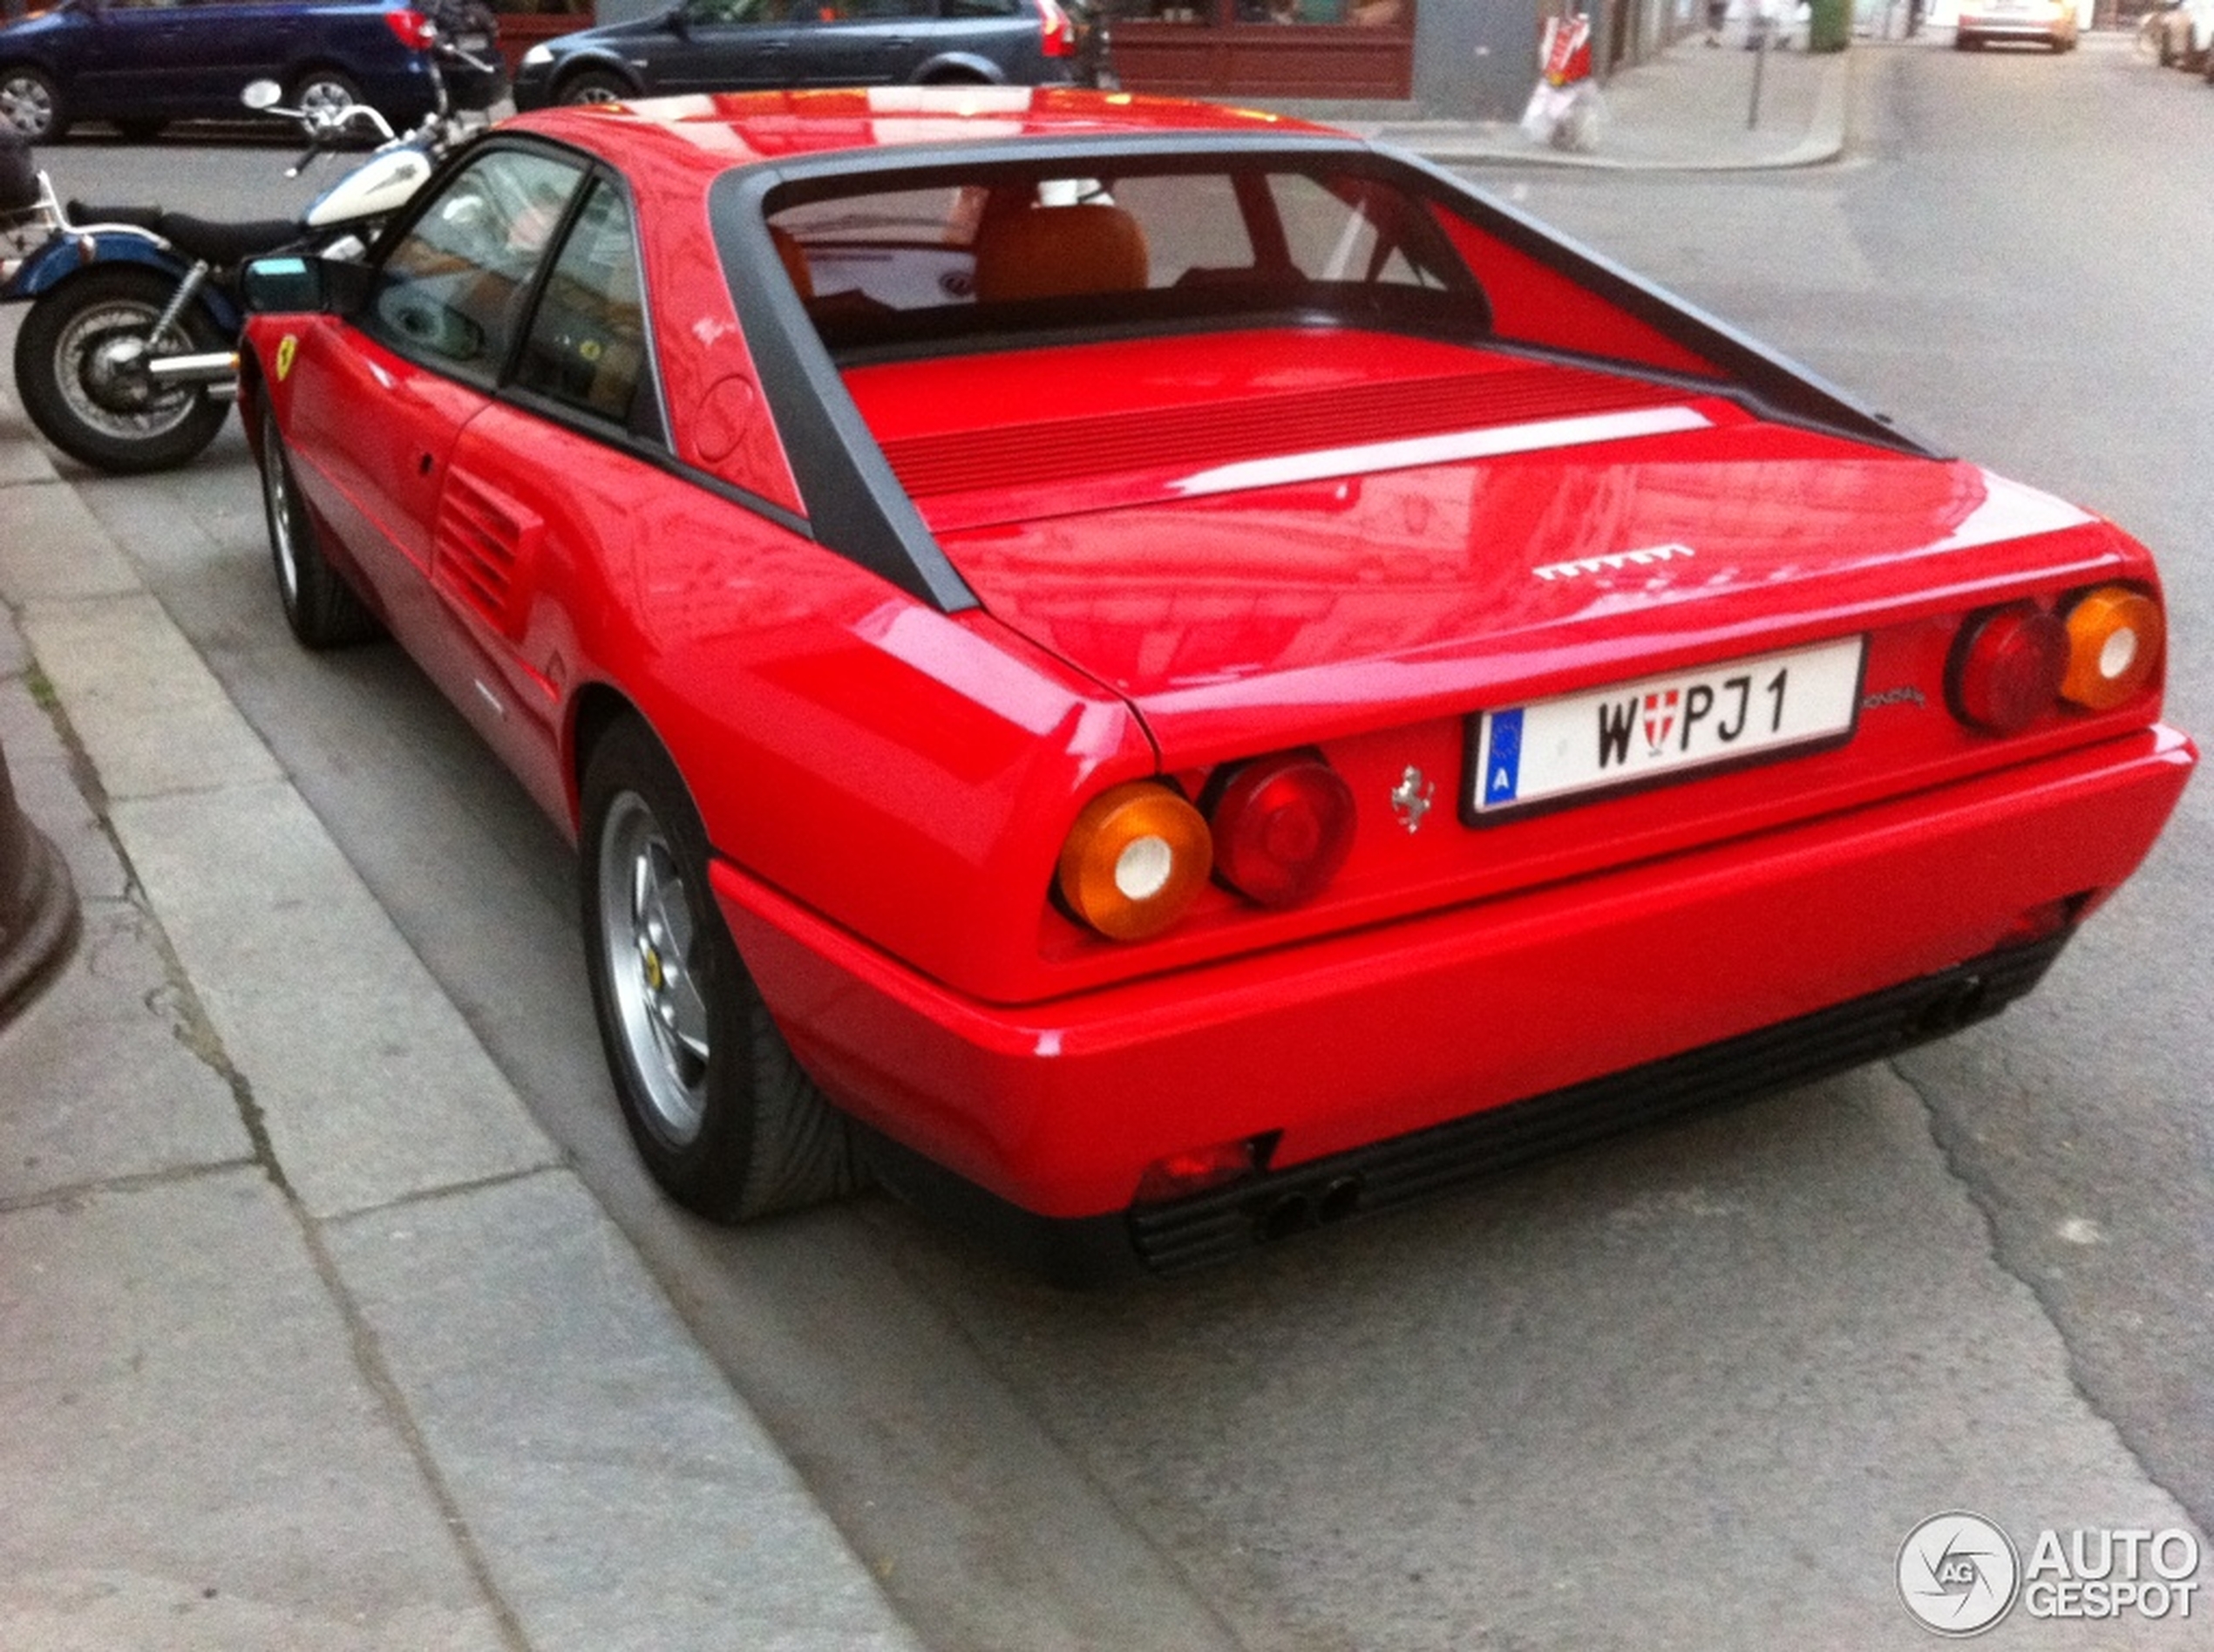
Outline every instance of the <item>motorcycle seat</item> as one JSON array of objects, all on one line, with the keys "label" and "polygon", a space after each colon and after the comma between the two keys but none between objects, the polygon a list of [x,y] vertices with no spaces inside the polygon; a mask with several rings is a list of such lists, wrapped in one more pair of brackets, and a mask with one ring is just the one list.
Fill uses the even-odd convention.
[{"label": "motorcycle seat", "polygon": [[275,250],[296,240],[302,233],[297,220],[285,219],[238,222],[208,220],[154,207],[90,205],[72,200],[67,207],[71,221],[78,223],[121,223],[147,229],[168,241],[187,256],[224,267],[258,254]]},{"label": "motorcycle seat", "polygon": [[229,265],[259,254],[273,251],[297,241],[302,232],[296,219],[229,222],[205,220],[181,214],[164,213],[157,231],[187,255],[219,265]]}]

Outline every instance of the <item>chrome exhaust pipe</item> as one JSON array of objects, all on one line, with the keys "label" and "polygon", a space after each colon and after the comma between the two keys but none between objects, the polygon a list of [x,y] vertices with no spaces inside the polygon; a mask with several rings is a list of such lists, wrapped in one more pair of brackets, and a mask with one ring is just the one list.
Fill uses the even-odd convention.
[{"label": "chrome exhaust pipe", "polygon": [[145,364],[145,371],[156,387],[201,386],[220,396],[227,386],[230,394],[234,395],[240,358],[234,350],[154,357]]}]

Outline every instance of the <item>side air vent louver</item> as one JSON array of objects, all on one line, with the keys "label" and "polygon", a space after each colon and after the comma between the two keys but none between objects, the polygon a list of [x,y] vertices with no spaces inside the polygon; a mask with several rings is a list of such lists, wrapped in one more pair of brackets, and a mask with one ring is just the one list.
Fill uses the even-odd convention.
[{"label": "side air vent louver", "polygon": [[479,479],[458,470],[450,473],[441,494],[434,537],[433,581],[505,636],[518,636],[527,615],[530,577],[543,534],[543,521],[535,513]]}]

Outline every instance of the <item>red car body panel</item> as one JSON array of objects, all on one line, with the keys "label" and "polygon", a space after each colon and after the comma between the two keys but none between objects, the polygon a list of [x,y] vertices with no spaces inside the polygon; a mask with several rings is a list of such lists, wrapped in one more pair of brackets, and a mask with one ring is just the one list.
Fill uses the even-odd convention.
[{"label": "red car body panel", "polygon": [[2059,888],[2109,891],[2128,877],[2181,792],[2193,758],[2179,736],[2158,730],[1995,777],[1742,841],[1552,884],[1508,901],[1478,902],[1016,1010],[980,1003],[928,982],[729,866],[717,868],[716,893],[788,1035],[819,1079],[857,1116],[1028,1210],[1081,1218],[1128,1207],[1143,1171],[1167,1151],[1279,1132],[1278,1169],[1726,1038],[1989,952],[2008,937],[1993,914],[2031,912]]},{"label": "red car body panel", "polygon": [[[548,811],[574,832],[582,747],[611,707],[635,710],[675,758],[715,848],[714,895],[778,1026],[824,1091],[877,1136],[1028,1219],[1117,1221],[1163,1159],[1230,1140],[1258,1142],[1269,1174],[1742,1037],[2066,930],[2124,881],[2156,839],[2195,760],[2188,740],[2159,723],[2159,680],[2105,710],[2054,705],[2002,739],[1965,724],[1947,699],[1969,616],[2112,584],[2158,597],[2145,550],[2089,513],[1904,442],[1722,330],[1507,218],[1430,208],[1490,303],[1480,339],[1277,319],[826,358],[791,293],[758,283],[770,241],[716,193],[730,173],[805,161],[809,180],[979,143],[1002,164],[1026,141],[1326,139],[1317,128],[1198,105],[1042,90],[951,100],[905,88],[546,112],[515,124],[522,140],[570,144],[620,170],[635,208],[668,448],[625,445],[438,377],[330,316],[257,316],[248,391],[274,407],[334,558]],[[1484,715],[1559,695],[1842,639],[1863,642],[1851,726],[1824,744],[1567,805],[1485,815],[1474,795],[1473,744]],[[1292,749],[1320,754],[1356,800],[1357,828],[1341,870],[1316,899],[1277,911],[1211,886],[1172,929],[1137,944],[1094,934],[1050,894],[1077,809],[1115,783],[1160,777],[1197,799],[1238,761]],[[819,479],[825,429],[898,493],[893,533],[942,554],[968,600],[941,602],[839,550]],[[791,362],[823,363],[795,400]]]}]

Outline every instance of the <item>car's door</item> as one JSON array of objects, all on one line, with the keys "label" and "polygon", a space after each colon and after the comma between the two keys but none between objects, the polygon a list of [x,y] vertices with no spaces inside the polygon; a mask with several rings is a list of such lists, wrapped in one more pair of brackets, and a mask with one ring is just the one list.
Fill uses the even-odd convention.
[{"label": "car's door", "polygon": [[179,105],[178,81],[173,72],[185,47],[182,10],[175,0],[89,0],[82,13],[88,24],[69,92],[76,114],[94,119],[117,115],[167,116]]},{"label": "car's door", "polygon": [[657,459],[665,458],[664,418],[651,357],[633,214],[622,187],[604,173],[590,180],[538,287],[503,394],[462,430],[447,465],[436,527],[431,575],[448,657],[467,668],[465,710],[542,804],[558,815],[567,804],[559,732],[567,669],[591,650],[575,628],[601,608],[593,596],[618,547],[633,543],[669,489]]},{"label": "car's door", "polygon": [[327,319],[277,360],[302,486],[376,593],[391,626],[433,676],[462,703],[478,667],[473,658],[457,656],[446,596],[437,587],[455,571],[440,564],[438,523],[450,464],[461,432],[488,407],[521,330],[526,303],[556,229],[586,174],[581,161],[533,146],[499,145],[482,149],[450,177],[395,241],[372,272],[370,296],[350,320]]},{"label": "car's door", "polygon": [[793,85],[841,85],[881,84],[902,79],[937,47],[946,31],[934,25],[933,0],[818,0],[794,31],[791,60]]},{"label": "car's door", "polygon": [[241,91],[253,79],[277,75],[295,55],[309,25],[307,11],[293,0],[184,0],[176,13],[180,27],[173,94],[200,114],[221,115],[239,110]]},{"label": "car's door", "polygon": [[796,37],[805,34],[808,0],[687,0],[674,21],[675,37],[649,54],[650,91],[665,93],[697,93],[782,86],[790,84]]}]

